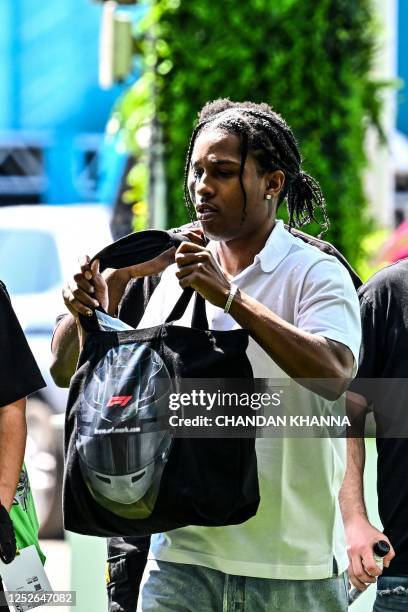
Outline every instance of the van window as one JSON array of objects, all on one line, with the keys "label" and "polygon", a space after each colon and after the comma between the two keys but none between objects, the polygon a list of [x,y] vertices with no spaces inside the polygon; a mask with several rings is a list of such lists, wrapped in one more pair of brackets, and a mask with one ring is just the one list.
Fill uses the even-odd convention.
[{"label": "van window", "polygon": [[24,229],[11,229],[1,228],[0,233],[0,278],[6,285],[10,294],[15,295],[44,292],[57,286],[61,285],[62,279],[61,268],[56,243],[52,234],[44,230]]}]

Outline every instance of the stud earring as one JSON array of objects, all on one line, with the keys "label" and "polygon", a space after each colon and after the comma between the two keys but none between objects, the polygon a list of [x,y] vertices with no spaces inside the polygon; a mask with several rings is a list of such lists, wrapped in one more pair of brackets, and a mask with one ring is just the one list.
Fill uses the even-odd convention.
[{"label": "stud earring", "polygon": [[266,196],[266,200],[268,200],[268,201],[272,199],[272,195],[271,194],[267,194]]}]

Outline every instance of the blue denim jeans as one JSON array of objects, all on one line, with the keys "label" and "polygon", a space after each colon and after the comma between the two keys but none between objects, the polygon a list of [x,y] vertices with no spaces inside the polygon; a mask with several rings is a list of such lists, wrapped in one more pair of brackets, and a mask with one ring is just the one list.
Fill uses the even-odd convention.
[{"label": "blue denim jeans", "polygon": [[398,612],[402,611],[406,612],[408,609],[408,576],[399,577],[389,576],[380,576],[377,581],[377,595],[374,606],[373,612],[390,612],[388,611]]},{"label": "blue denim jeans", "polygon": [[256,578],[225,574],[219,571],[201,566],[159,561],[148,561],[141,583],[137,612],[293,612],[347,612],[348,607],[347,603],[348,583],[346,574],[326,579],[316,580],[281,580]]}]

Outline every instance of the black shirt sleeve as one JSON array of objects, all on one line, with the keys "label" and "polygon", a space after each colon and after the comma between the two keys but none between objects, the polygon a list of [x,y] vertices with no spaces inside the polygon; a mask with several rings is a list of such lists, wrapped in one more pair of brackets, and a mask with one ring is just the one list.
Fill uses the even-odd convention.
[{"label": "black shirt sleeve", "polygon": [[351,383],[349,389],[354,392],[364,396],[370,404],[373,400],[375,395],[373,380],[377,377],[378,369],[379,350],[377,345],[382,336],[378,334],[378,317],[372,299],[367,298],[361,291],[359,293],[362,335],[359,358],[359,366],[357,374],[355,378]]},{"label": "black shirt sleeve", "polygon": [[45,386],[45,384],[11,304],[5,286],[0,281],[0,407],[5,406],[32,393]]},{"label": "black shirt sleeve", "polygon": [[360,378],[374,378],[379,374],[378,369],[378,363],[379,356],[383,347],[379,346],[383,337],[381,333],[380,324],[377,317],[376,309],[371,301],[363,296],[360,296],[360,306],[362,329],[362,341],[360,349],[359,367],[357,377]]}]

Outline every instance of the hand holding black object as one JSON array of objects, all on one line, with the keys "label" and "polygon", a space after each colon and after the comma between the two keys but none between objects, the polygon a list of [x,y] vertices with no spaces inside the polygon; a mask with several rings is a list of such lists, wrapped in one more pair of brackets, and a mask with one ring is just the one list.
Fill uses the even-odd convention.
[{"label": "hand holding black object", "polygon": [[[391,546],[389,542],[385,540],[380,540],[373,545],[373,556],[379,570],[382,572],[383,566],[383,560],[391,551]],[[348,600],[348,604],[349,606],[362,594],[363,590],[356,588],[354,588],[349,591]]]},{"label": "hand holding black object", "polygon": [[63,288],[62,293],[65,305],[76,319],[80,314],[85,315],[91,315],[94,308],[100,307],[107,311],[108,303],[108,290],[106,282],[100,273],[99,268],[99,261],[95,260],[91,265],[89,256],[85,255],[79,259],[80,267],[68,284]]},{"label": "hand holding black object", "polygon": [[9,564],[14,560],[17,551],[16,540],[12,522],[6,508],[0,503],[0,558],[5,564]]},{"label": "hand holding black object", "polygon": [[188,242],[184,242],[177,248],[175,259],[178,269],[176,273],[181,288],[191,287],[199,293],[204,299],[217,306],[224,307],[231,288],[231,276],[226,274],[220,267],[209,250],[199,245]]}]

